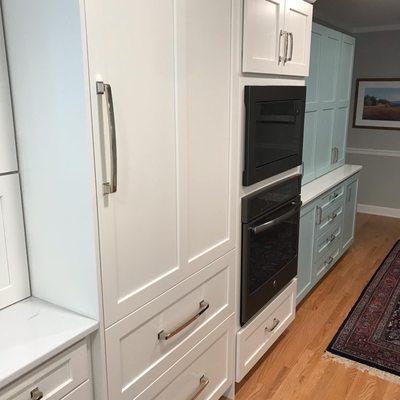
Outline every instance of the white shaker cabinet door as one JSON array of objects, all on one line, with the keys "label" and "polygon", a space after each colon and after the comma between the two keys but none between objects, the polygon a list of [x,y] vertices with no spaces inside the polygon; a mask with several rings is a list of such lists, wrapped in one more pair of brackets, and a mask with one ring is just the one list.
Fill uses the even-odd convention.
[{"label": "white shaker cabinet door", "polygon": [[[100,244],[103,290],[106,325],[109,326],[140,307],[234,248],[233,197],[233,132],[232,91],[232,32],[234,0],[86,0],[86,11],[89,63],[98,193]],[[103,183],[112,181],[113,173],[119,182],[114,182],[115,193],[103,194]],[[112,131],[113,121],[107,118],[108,106],[112,104],[116,130]],[[109,88],[96,85],[97,80],[109,84],[112,91],[113,103],[110,98]],[[97,94],[97,89],[105,89],[105,94]]]},{"label": "white shaker cabinet door", "polygon": [[0,175],[0,309],[29,296],[30,291],[29,286],[28,268],[26,252],[24,226],[23,221],[21,199],[18,174]]},{"label": "white shaker cabinet door", "polygon": [[12,113],[11,97],[9,79],[4,37],[3,32],[3,25],[0,17],[0,174],[19,170],[18,169],[14,134],[13,111]]},{"label": "white shaker cabinet door", "polygon": [[313,6],[310,4],[302,0],[286,0],[285,9],[285,26],[284,30],[288,33],[288,47],[287,60],[284,67],[285,73],[289,75],[308,76],[309,72],[312,24]]},{"label": "white shaker cabinet door", "polygon": [[283,53],[284,38],[283,34],[285,6],[285,0],[244,0],[243,40],[243,72],[278,74],[284,73],[282,70],[282,62],[280,58]]}]

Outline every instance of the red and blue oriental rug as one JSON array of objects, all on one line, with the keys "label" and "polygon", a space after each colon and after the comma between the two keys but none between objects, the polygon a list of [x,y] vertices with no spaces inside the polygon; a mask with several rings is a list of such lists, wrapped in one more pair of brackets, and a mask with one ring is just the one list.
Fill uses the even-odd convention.
[{"label": "red and blue oriental rug", "polygon": [[[387,378],[387,373],[400,376],[400,241],[395,245],[369,282],[332,341],[328,347],[328,357],[339,356],[341,360],[337,360],[351,366],[352,362],[361,365],[361,369],[377,372],[382,372]],[[354,365],[360,369],[360,365]]]}]

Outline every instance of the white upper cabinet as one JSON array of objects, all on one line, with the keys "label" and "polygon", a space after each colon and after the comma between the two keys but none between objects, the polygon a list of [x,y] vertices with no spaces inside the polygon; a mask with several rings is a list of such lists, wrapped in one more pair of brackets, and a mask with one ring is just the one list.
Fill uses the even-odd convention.
[{"label": "white upper cabinet", "polygon": [[8,68],[3,31],[3,25],[0,17],[0,174],[18,170],[14,133],[14,128],[9,79]]},{"label": "white upper cabinet", "polygon": [[244,0],[244,21],[243,44],[243,72],[264,73],[278,74],[282,73],[281,58],[283,42],[282,40],[283,32],[285,9],[285,0]]},{"label": "white upper cabinet", "polygon": [[[232,82],[233,54],[232,14],[233,0],[170,0],[166,1],[152,0],[87,0],[86,5],[90,75],[91,82],[100,228],[100,246],[102,267],[105,316],[107,326],[127,315],[234,248],[233,159],[233,119]],[[103,194],[105,182],[110,182],[114,193]],[[115,131],[112,119],[107,117],[109,111],[115,118]],[[95,84],[100,80],[111,87]]]},{"label": "white upper cabinet", "polygon": [[313,6],[302,0],[244,0],[243,47],[243,73],[258,73],[301,76],[307,76],[309,72],[309,65]]},{"label": "white upper cabinet", "polygon": [[309,72],[310,54],[313,6],[310,4],[302,0],[286,0],[285,13],[285,26],[284,30],[287,36],[288,46],[287,60],[284,64],[283,70],[284,74],[291,75],[308,76]]},{"label": "white upper cabinet", "polygon": [[25,242],[25,236],[18,174],[9,174],[0,176],[0,276],[0,309],[29,296],[30,292],[27,260]]}]

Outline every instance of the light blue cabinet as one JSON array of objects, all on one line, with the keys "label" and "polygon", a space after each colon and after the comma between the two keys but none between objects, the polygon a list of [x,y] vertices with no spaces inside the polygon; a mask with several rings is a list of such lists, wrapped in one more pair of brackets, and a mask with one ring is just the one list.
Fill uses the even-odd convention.
[{"label": "light blue cabinet", "polygon": [[354,38],[318,24],[313,24],[311,47],[310,74],[306,81],[307,91],[303,154],[304,170],[303,185],[319,177],[344,164],[352,76],[355,42]]},{"label": "light blue cabinet", "polygon": [[334,166],[342,165],[345,160],[345,152],[350,105],[351,91],[352,78],[354,58],[355,42],[354,38],[344,34],[342,34],[341,52],[338,78],[337,83],[336,108],[335,115],[335,122],[332,141],[332,148],[335,153]]},{"label": "light blue cabinet", "polygon": [[314,203],[313,203],[301,210],[299,241],[299,252],[297,290],[297,304],[301,301],[311,289],[313,282],[313,263],[314,241],[315,214],[316,208]]},{"label": "light blue cabinet", "polygon": [[318,198],[302,207],[300,219],[299,242],[298,270],[297,303],[299,303],[337,262],[343,254],[351,245],[354,239],[358,183],[358,175],[354,175],[343,182],[321,194]]},{"label": "light blue cabinet", "polygon": [[358,183],[358,179],[355,178],[347,183],[345,188],[345,192],[344,219],[343,227],[342,246],[342,252],[346,251],[350,247],[354,240],[355,228],[355,220],[357,204]]}]

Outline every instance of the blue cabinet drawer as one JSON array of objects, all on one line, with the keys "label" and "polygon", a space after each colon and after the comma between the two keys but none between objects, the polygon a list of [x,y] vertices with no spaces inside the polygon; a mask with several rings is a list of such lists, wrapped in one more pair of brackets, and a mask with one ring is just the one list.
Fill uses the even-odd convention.
[{"label": "blue cabinet drawer", "polygon": [[315,283],[319,281],[330,269],[337,261],[340,257],[341,253],[341,245],[339,239],[336,243],[331,246],[329,246],[328,250],[324,254],[324,255],[315,261],[313,270],[313,274],[315,281]]},{"label": "blue cabinet drawer", "polygon": [[315,237],[318,238],[323,235],[335,225],[341,221],[342,221],[344,212],[344,200],[342,195],[340,201],[335,200],[330,206],[324,209],[320,206],[317,206],[316,215]]},{"label": "blue cabinet drawer", "polygon": [[343,231],[343,227],[342,220],[340,220],[333,225],[327,232],[318,239],[316,241],[314,252],[314,260],[318,260],[325,259],[333,247],[335,247],[339,243],[340,245]]}]

